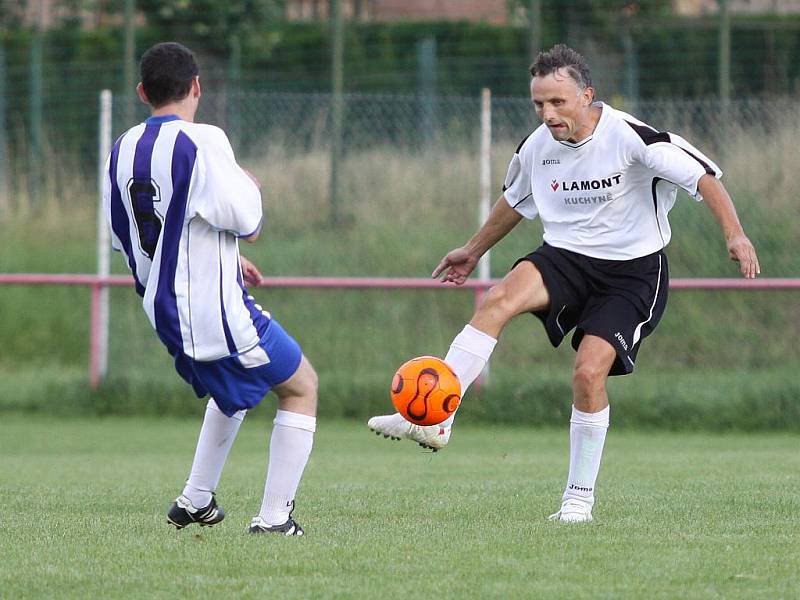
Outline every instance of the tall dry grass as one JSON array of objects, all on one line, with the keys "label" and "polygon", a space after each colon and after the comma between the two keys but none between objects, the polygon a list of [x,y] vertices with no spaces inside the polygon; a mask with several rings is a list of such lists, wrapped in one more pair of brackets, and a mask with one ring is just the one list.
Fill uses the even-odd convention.
[{"label": "tall dry grass", "polygon": [[[445,143],[442,135],[439,142],[423,148],[401,149],[388,144],[365,149],[347,148],[340,162],[340,195],[339,204],[341,240],[351,245],[359,238],[393,235],[393,231],[414,231],[413,244],[444,238],[453,243],[466,238],[478,225],[478,148],[463,139],[457,143]],[[772,116],[769,122],[729,124],[723,148],[707,149],[701,136],[680,132],[719,162],[725,172],[724,180],[732,195],[748,232],[764,255],[769,275],[788,276],[800,274],[800,259],[787,249],[800,238],[800,219],[796,219],[800,154],[795,151],[797,125],[786,115],[782,119]],[[58,151],[64,144],[48,143],[42,161],[32,164],[27,149],[21,147],[10,164],[9,196],[1,206],[0,229],[42,228],[82,230],[87,239],[93,236],[97,196],[96,167],[82,162],[76,153]],[[296,238],[312,231],[331,231],[330,173],[331,163],[328,148],[319,140],[311,150],[298,151],[287,133],[269,132],[264,134],[264,142],[239,159],[261,179],[267,222],[278,231],[276,235]],[[690,263],[693,255],[710,256],[709,268],[694,264],[685,274],[724,274],[725,260],[718,260],[720,237],[715,224],[704,209],[696,210],[692,202],[679,202],[671,217],[674,225],[673,247],[679,266]],[[499,195],[509,159],[517,143],[517,139],[496,141],[491,152],[493,200]],[[526,236],[531,247],[539,231],[535,229]],[[442,251],[435,243],[431,252]],[[336,243],[335,235],[328,243]]]}]

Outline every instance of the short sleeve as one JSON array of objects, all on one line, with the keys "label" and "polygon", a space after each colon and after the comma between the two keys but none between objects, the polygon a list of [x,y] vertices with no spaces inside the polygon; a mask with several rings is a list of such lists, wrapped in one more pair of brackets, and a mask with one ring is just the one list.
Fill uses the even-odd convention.
[{"label": "short sleeve", "polygon": [[699,201],[703,200],[698,191],[698,184],[701,177],[707,173],[718,178],[722,177],[722,172],[718,166],[706,156],[684,139],[676,134],[668,133],[669,142],[665,141],[651,144],[646,146],[644,160],[647,166],[658,176],[679,186],[692,196]]},{"label": "short sleeve", "polygon": [[238,237],[248,237],[257,233],[260,229],[263,215],[260,192],[256,184],[237,163],[230,143],[222,130],[214,128],[199,146],[197,151],[198,171],[196,195],[194,208],[199,216],[215,229],[231,232]]},{"label": "short sleeve", "polygon": [[539,214],[533,199],[531,176],[532,171],[531,152],[526,144],[527,138],[520,145],[510,161],[503,188],[503,194],[508,204],[526,218],[533,219]]}]

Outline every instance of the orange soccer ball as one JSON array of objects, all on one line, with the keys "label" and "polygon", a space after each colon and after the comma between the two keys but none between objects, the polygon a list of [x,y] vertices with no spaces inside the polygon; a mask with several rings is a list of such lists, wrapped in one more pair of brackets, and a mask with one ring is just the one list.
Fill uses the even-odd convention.
[{"label": "orange soccer ball", "polygon": [[445,362],[438,358],[430,356],[423,356],[409,360],[398,369],[393,378],[391,390],[391,398],[396,409],[409,421],[418,425],[436,425],[447,419],[459,407],[461,396],[461,386],[456,374]]}]

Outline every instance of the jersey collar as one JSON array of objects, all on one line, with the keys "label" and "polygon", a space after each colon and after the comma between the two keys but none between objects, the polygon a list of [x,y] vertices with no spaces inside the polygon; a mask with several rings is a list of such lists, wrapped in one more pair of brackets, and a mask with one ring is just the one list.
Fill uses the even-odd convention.
[{"label": "jersey collar", "polygon": [[593,106],[598,106],[601,110],[601,115],[592,134],[579,142],[574,143],[567,141],[562,141],[560,140],[557,142],[570,148],[576,149],[585,145],[591,141],[597,133],[598,134],[605,125],[609,111],[603,102],[598,101],[593,103]]},{"label": "jersey collar", "polygon": [[169,115],[155,116],[150,117],[144,122],[149,125],[156,124],[161,124],[172,121],[180,120],[180,116],[173,114]]}]

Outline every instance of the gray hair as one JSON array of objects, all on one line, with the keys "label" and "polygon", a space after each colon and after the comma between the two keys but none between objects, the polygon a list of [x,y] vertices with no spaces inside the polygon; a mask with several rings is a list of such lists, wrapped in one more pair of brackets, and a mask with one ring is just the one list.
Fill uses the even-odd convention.
[{"label": "gray hair", "polygon": [[564,44],[558,44],[545,52],[540,52],[530,67],[530,72],[533,77],[549,75],[563,68],[582,90],[592,86],[592,79],[590,70],[583,56]]}]

